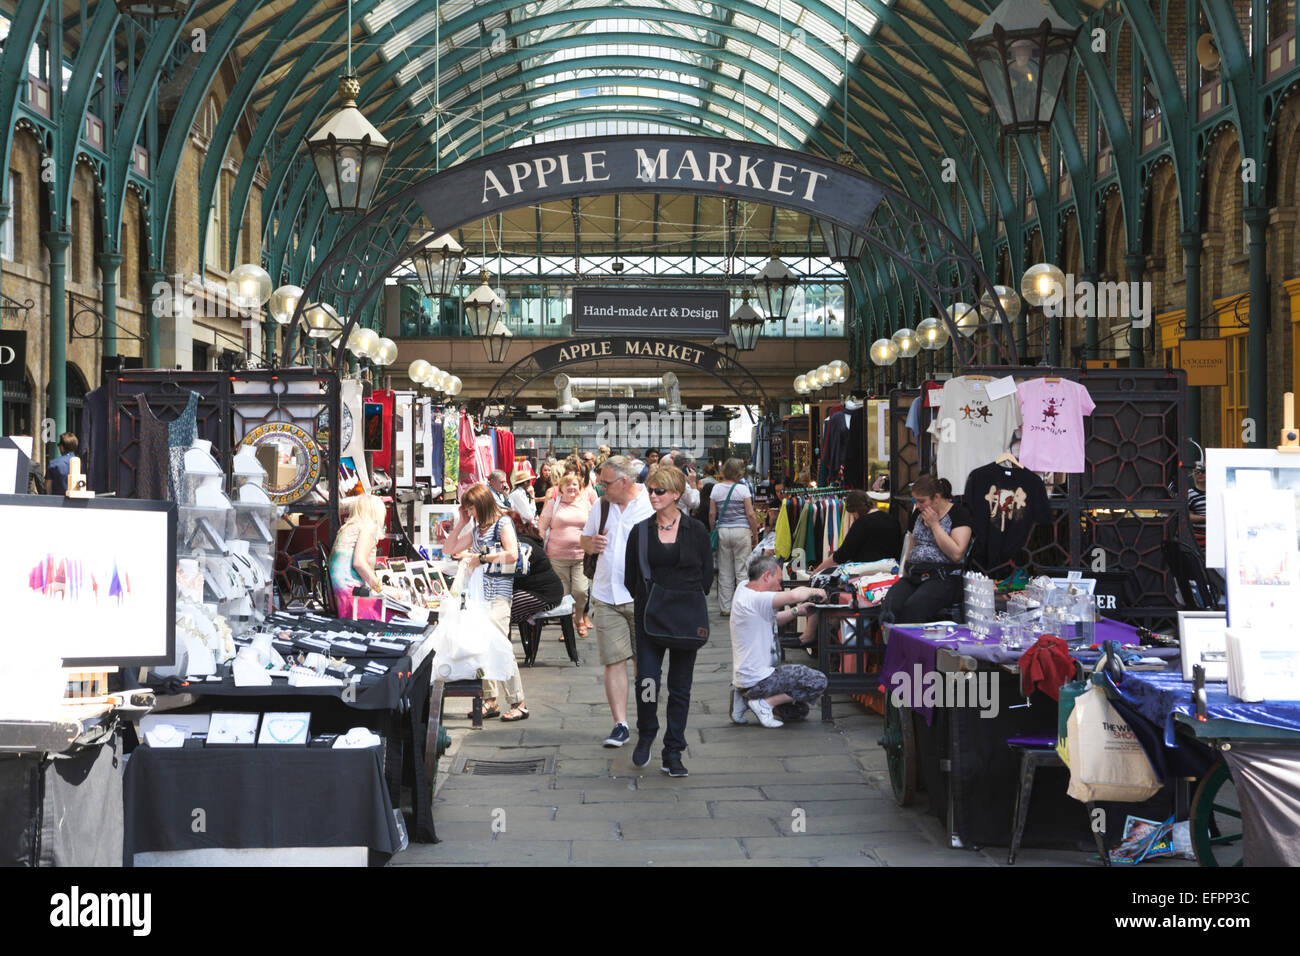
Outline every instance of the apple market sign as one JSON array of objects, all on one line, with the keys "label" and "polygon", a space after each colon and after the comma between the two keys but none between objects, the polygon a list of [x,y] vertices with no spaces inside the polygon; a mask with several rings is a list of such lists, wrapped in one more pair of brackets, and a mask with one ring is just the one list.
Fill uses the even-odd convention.
[{"label": "apple market sign", "polygon": [[432,180],[413,187],[414,197],[428,219],[441,233],[501,211],[538,203],[610,193],[647,192],[703,194],[713,192],[730,197],[791,209],[855,230],[863,230],[884,196],[880,185],[845,166],[823,158],[749,142],[694,137],[642,136],[613,139],[605,137],[551,142],[507,150],[451,167]]}]

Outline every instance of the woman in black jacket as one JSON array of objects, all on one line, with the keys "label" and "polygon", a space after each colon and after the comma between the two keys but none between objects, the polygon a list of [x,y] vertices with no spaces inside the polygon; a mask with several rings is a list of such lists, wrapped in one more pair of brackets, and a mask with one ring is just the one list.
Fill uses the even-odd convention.
[{"label": "woman in black jacket", "polygon": [[654,515],[631,528],[625,555],[625,585],[635,600],[638,742],[633,755],[634,766],[643,767],[649,763],[651,748],[659,729],[657,706],[664,653],[669,651],[667,723],[661,770],[673,777],[688,776],[680,756],[686,745],[685,734],[697,647],[667,646],[644,632],[649,588],[642,574],[640,543],[645,540],[650,583],[669,592],[700,592],[700,601],[676,601],[672,615],[682,630],[681,643],[702,642],[708,635],[707,605],[702,598],[712,586],[712,551],[707,526],[676,508],[686,486],[684,474],[674,466],[657,466],[647,477],[646,485]]}]

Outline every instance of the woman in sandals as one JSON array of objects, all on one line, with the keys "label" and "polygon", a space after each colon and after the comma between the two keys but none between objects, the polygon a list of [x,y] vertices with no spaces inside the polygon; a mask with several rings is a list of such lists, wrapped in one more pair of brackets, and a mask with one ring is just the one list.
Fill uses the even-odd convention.
[{"label": "woman in sandals", "polygon": [[580,538],[592,506],[579,474],[570,472],[563,475],[558,484],[558,497],[547,502],[539,520],[539,528],[546,543],[546,553],[563,586],[564,593],[573,596],[575,627],[579,637],[586,637],[591,626],[585,612],[587,601],[588,582],[583,571],[583,553]]},{"label": "woman in sandals", "polygon": [[[474,484],[463,493],[458,517],[445,545],[446,552],[469,561],[472,569],[491,564],[512,570],[518,561],[519,545],[514,526],[509,516],[501,511],[490,489],[484,484]],[[517,664],[512,658],[512,669],[507,681],[484,680],[482,686],[484,718],[500,716],[503,721],[525,720],[529,713],[524,705],[524,692]],[[485,574],[483,578],[484,594],[492,621],[508,641],[514,584],[514,575]],[[496,702],[504,694],[510,708],[503,715]]]}]

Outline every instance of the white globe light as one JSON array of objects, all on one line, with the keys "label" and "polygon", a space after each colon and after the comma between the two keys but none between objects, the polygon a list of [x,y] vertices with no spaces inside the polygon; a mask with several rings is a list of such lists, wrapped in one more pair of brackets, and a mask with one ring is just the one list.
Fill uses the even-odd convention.
[{"label": "white globe light", "polygon": [[889,338],[880,338],[873,343],[870,349],[870,357],[873,363],[879,366],[889,366],[895,363],[899,355],[898,346]]},{"label": "white globe light", "polygon": [[914,331],[908,328],[901,328],[892,335],[891,341],[897,346],[900,358],[913,358],[921,349],[920,339]]},{"label": "white globe light", "polygon": [[949,334],[946,326],[942,320],[933,316],[922,321],[917,328],[917,334],[922,347],[928,350],[938,350],[948,343]]},{"label": "white globe light", "polygon": [[459,377],[452,375],[450,378],[449,384],[446,390],[447,394],[454,396],[460,394],[463,385]]},{"label": "white globe light", "polygon": [[230,274],[227,283],[227,296],[238,308],[246,310],[257,309],[267,302],[271,295],[273,286],[270,275],[259,266],[251,264],[237,266]]},{"label": "white globe light", "polygon": [[356,327],[352,332],[348,347],[358,358],[369,358],[379,339],[378,333],[374,330],[367,327]]},{"label": "white globe light", "polygon": [[850,372],[848,365],[844,362],[837,359],[828,364],[832,374],[834,382],[839,383],[846,381],[849,376]]},{"label": "white globe light", "polygon": [[444,392],[448,391],[453,376],[448,372],[444,370],[438,370],[431,380],[435,387]]},{"label": "white globe light", "polygon": [[797,393],[803,394],[810,390],[806,374],[795,377],[794,383],[794,387]]},{"label": "white globe light", "polygon": [[272,293],[268,303],[268,310],[273,318],[278,324],[285,325],[290,322],[304,293],[302,288],[292,285],[286,285],[278,288]]},{"label": "white globe light", "polygon": [[408,369],[408,377],[414,382],[418,384],[423,384],[433,367],[426,360],[418,359],[411,363]]},{"label": "white globe light", "polygon": [[971,337],[979,326],[979,311],[973,306],[964,302],[956,302],[948,310],[948,315],[953,322],[960,334],[966,337]]},{"label": "white globe light", "polygon": [[398,349],[396,343],[387,338],[380,338],[371,352],[371,357],[376,365],[385,366],[391,365],[397,359]]},{"label": "white globe light", "polygon": [[1062,270],[1048,262],[1032,265],[1024,274],[1021,281],[1021,293],[1030,305],[1038,307],[1057,294],[1063,293],[1065,282],[1065,276]]},{"label": "white globe light", "polygon": [[832,380],[831,373],[827,365],[820,365],[814,372],[815,380],[818,386],[825,386],[831,384]]},{"label": "white globe light", "polygon": [[316,303],[305,310],[303,314],[308,336],[312,338],[332,338],[341,330],[344,324],[335,309],[327,303]]}]

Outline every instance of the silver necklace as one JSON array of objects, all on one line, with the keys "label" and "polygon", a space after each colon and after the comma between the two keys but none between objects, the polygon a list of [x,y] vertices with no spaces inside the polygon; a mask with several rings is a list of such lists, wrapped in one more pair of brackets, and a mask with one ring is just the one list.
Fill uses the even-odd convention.
[{"label": "silver necklace", "polygon": [[679,517],[670,524],[667,525],[659,524],[656,519],[657,528],[662,532],[667,532],[673,530],[677,525],[680,519],[680,513]]}]

